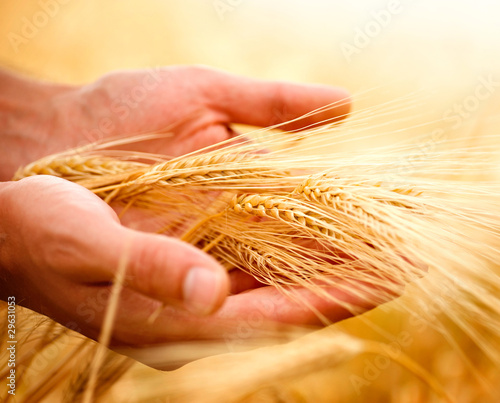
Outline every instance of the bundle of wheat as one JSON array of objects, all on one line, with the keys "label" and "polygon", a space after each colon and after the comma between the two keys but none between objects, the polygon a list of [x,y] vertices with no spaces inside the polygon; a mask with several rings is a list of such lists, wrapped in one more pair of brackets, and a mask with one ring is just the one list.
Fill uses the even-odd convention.
[{"label": "bundle of wheat", "polygon": [[[151,139],[151,135],[96,144],[46,157],[18,170],[15,179],[41,174],[55,175],[80,184],[120,210],[121,218],[132,208],[155,212],[159,233],[179,237],[212,255],[230,270],[241,270],[310,308],[324,324],[329,324],[328,318],[297,291],[297,285],[321,299],[333,300],[347,312],[355,314],[400,295],[405,286],[411,287],[414,299],[411,311],[420,303],[426,306],[433,302],[496,363],[500,363],[497,339],[485,337],[485,333],[498,334],[500,327],[500,279],[497,272],[500,240],[500,218],[494,208],[499,206],[500,190],[495,180],[463,180],[460,173],[480,171],[483,176],[496,172],[496,151],[489,146],[427,151],[423,157],[415,159],[415,146],[405,145],[379,148],[375,150],[323,155],[305,150],[302,140],[307,139],[314,149],[314,139],[327,133],[334,138],[341,136],[335,126],[327,125],[302,132],[280,133],[271,130],[254,133],[252,142],[246,137],[172,159],[156,155],[119,151],[113,147],[129,142]],[[320,342],[311,343],[310,361],[319,368],[340,363],[364,352],[384,353],[380,345],[342,335],[330,334]],[[253,373],[254,386],[248,385],[248,375],[232,382],[241,385],[237,398],[242,398],[265,379],[278,379],[284,365],[290,368],[283,378],[308,371],[303,359],[287,360],[293,345],[274,351],[267,367],[266,350],[248,354],[246,358],[260,368],[268,368],[269,372]],[[146,401],[173,391],[164,385],[165,379],[179,387],[178,398],[182,400],[187,389],[182,387],[182,375],[189,369],[154,377],[155,388],[142,388],[137,401]],[[408,367],[442,395],[446,395],[433,378],[403,354],[385,354]],[[98,382],[95,368],[73,391],[82,391],[89,375],[92,380],[86,391],[93,391]],[[400,162],[412,157],[412,170],[402,175]],[[212,359],[207,359],[198,365],[198,374],[208,370]],[[117,367],[124,373],[130,364],[117,360]],[[93,397],[110,399],[107,388]],[[102,367],[101,376],[105,373],[112,368]],[[435,321],[435,315],[429,315],[428,322]],[[342,292],[331,293],[332,287]]]}]

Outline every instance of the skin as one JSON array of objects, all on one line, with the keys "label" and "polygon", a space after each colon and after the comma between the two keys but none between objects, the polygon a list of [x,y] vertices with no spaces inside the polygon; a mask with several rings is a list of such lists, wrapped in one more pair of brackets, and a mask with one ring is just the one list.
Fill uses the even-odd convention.
[{"label": "skin", "polygon": [[[0,71],[0,81],[4,89],[0,101],[0,151],[0,239],[0,258],[1,298],[15,295],[17,303],[43,314],[92,338],[98,337],[110,291],[110,285],[124,252],[128,257],[128,266],[113,333],[112,345],[138,345],[201,338],[224,338],[235,332],[236,325],[259,317],[259,323],[302,325],[318,324],[318,317],[303,305],[286,298],[273,287],[264,286],[240,271],[227,273],[214,259],[180,240],[127,227],[127,220],[120,221],[115,210],[86,189],[61,179],[42,175],[15,182],[9,181],[18,167],[45,155],[100,139],[151,132],[170,132],[168,137],[134,146],[136,150],[176,156],[231,138],[235,134],[227,125],[234,123],[267,126],[290,120],[322,106],[342,100],[338,107],[285,126],[287,130],[318,124],[326,119],[340,120],[348,114],[351,105],[345,90],[327,86],[262,81],[240,77],[207,68],[178,66],[148,71],[115,72],[87,85],[73,87],[28,81]],[[306,290],[297,288],[294,292],[334,322],[352,315],[334,303],[313,295]],[[374,306],[359,296],[351,295],[332,287],[328,291],[337,298],[360,306],[360,311]],[[152,325],[147,320],[163,303],[166,307]]]}]

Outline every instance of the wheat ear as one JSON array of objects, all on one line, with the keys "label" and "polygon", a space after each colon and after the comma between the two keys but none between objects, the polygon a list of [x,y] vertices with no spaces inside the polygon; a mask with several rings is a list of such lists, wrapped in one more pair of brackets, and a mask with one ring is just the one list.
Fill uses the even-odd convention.
[{"label": "wheat ear", "polygon": [[338,232],[334,230],[334,222],[327,217],[315,211],[300,203],[299,201],[284,197],[280,197],[272,194],[268,195],[251,194],[253,195],[245,195],[235,196],[230,203],[229,207],[231,211],[237,214],[249,214],[261,217],[266,217],[282,221],[302,228],[306,228],[327,237],[334,238],[340,236]]},{"label": "wheat ear", "polygon": [[41,175],[49,175],[56,176],[72,180],[76,180],[94,176],[113,175],[142,168],[148,165],[130,161],[122,161],[114,158],[73,155],[65,157],[48,157],[37,161],[19,169],[12,180],[18,180],[28,176]]}]

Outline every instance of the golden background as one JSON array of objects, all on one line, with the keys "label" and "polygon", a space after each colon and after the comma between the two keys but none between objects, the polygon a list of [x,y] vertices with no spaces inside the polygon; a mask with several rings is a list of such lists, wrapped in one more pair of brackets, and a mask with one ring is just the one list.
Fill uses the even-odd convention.
[{"label": "golden background", "polygon": [[[204,64],[236,73],[260,78],[324,83],[346,87],[354,94],[354,110],[363,110],[390,102],[393,109],[400,98],[416,101],[415,111],[404,111],[405,122],[391,117],[373,115],[370,122],[373,128],[383,121],[383,133],[397,133],[397,138],[412,138],[429,132],[433,124],[440,125],[445,113],[471,95],[482,79],[490,77],[500,83],[500,44],[499,3],[488,1],[373,0],[367,1],[316,0],[308,2],[295,0],[185,0],[181,1],[39,0],[0,3],[0,65],[46,80],[74,83],[87,83],[112,70],[179,64]],[[500,107],[499,93],[493,93],[470,113],[475,119],[494,115]],[[477,120],[468,117],[459,130],[468,135],[477,128]],[[357,45],[357,50],[347,56],[344,48]]]},{"label": "golden background", "polygon": [[[473,108],[458,129],[445,128],[455,136],[467,137],[497,133],[498,123],[500,76],[500,4],[492,1],[367,1],[229,0],[137,1],[84,0],[4,1],[0,4],[0,66],[44,80],[78,84],[89,82],[112,70],[180,64],[204,64],[239,74],[262,78],[340,85],[354,93],[354,113],[377,107],[369,120],[372,130],[386,134],[387,141],[418,137],[443,124],[445,113],[457,105],[464,105],[483,80],[498,83],[490,95]],[[334,402],[355,401],[412,403],[436,401],[427,395],[426,388],[392,366],[360,395],[355,395],[345,373],[362,373],[365,367],[364,358],[351,362],[344,371],[328,371],[282,387],[283,393],[294,401]],[[465,381],[469,375],[460,360],[431,328],[420,334],[413,328],[414,341],[408,349],[409,354],[424,364],[454,393],[460,392],[464,402],[474,401],[476,390]],[[403,313],[393,312],[390,307],[374,311],[369,317],[389,332],[396,334],[409,327]],[[371,35],[352,57],[346,57],[343,49],[372,28]],[[377,336],[360,322],[352,321],[344,327],[364,336]],[[382,25],[378,19],[385,10],[391,18]],[[261,401],[281,401],[265,394]],[[387,11],[395,4],[400,4],[397,13]],[[386,103],[393,112],[387,115],[383,111]],[[474,355],[475,347],[469,346],[469,353]]]},{"label": "golden background", "polygon": [[[420,122],[432,122],[442,119],[444,113],[457,102],[461,103],[477,86],[481,77],[486,78],[492,75],[500,82],[500,25],[498,19],[500,8],[497,2],[489,1],[369,0],[362,1],[318,0],[308,2],[295,0],[187,0],[179,1],[40,0],[32,1],[1,2],[0,7],[0,65],[43,79],[71,83],[89,82],[112,70],[179,64],[202,64],[227,70],[239,74],[262,78],[324,83],[346,87],[355,95],[355,109],[360,110],[411,95],[418,101],[413,114],[419,118],[413,125],[395,123],[384,130],[403,130],[410,137],[429,129],[414,127]],[[476,117],[490,115],[498,109],[500,97],[495,93],[472,112]],[[359,44],[357,52],[347,58],[341,47]],[[463,130],[472,130],[473,119],[469,119]],[[360,40],[360,32],[365,32],[365,40]]]}]

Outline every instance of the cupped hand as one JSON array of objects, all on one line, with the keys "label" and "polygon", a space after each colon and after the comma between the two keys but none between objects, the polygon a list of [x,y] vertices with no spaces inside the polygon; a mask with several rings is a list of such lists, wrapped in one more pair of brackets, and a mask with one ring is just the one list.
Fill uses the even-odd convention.
[{"label": "cupped hand", "polygon": [[[241,272],[235,271],[228,275],[216,261],[196,248],[175,238],[133,230],[121,225],[114,210],[92,193],[80,186],[59,178],[42,175],[4,184],[0,189],[1,221],[0,228],[3,235],[0,251],[0,259],[9,288],[2,288],[2,296],[15,295],[18,303],[46,315],[96,340],[100,331],[114,278],[123,254],[128,254],[125,284],[121,296],[113,332],[112,345],[142,345],[177,340],[200,339],[222,339],[241,331],[238,324],[259,322],[262,330],[271,322],[295,324],[318,324],[318,318],[313,311],[299,303],[285,297],[273,287],[263,285]],[[303,288],[294,291],[321,313],[334,321],[351,315],[338,304],[315,295]],[[337,300],[368,307],[361,297],[344,293],[332,287],[330,291]],[[153,324],[148,320],[162,305],[166,306]]]},{"label": "cupped hand", "polygon": [[228,127],[232,122],[264,127],[279,124],[299,117],[314,110],[332,104],[329,110],[283,126],[284,130],[294,130],[326,121],[330,122],[344,119],[350,110],[350,100],[347,92],[340,88],[322,85],[308,85],[284,82],[251,79],[204,67],[177,66],[165,68],[113,73],[103,77],[94,83],[69,92],[60,98],[58,104],[62,111],[68,110],[60,118],[59,128],[65,128],[65,135],[72,133],[72,141],[102,140],[111,136],[158,132],[169,132],[171,136],[161,141],[149,142],[133,149],[176,156],[226,140],[234,134]]},{"label": "cupped hand", "polygon": [[[236,323],[252,320],[257,315],[264,322],[303,324],[318,324],[318,317],[310,308],[286,298],[275,288],[263,285],[238,270],[228,275],[212,258],[180,240],[127,228],[120,223],[114,210],[89,191],[61,179],[42,176],[4,184],[1,189],[0,261],[9,285],[22,299],[21,303],[93,338],[98,336],[110,292],[110,284],[116,272],[120,258],[128,247],[129,261],[125,286],[122,293],[112,340],[113,345],[138,345],[196,338],[220,338],[234,331]],[[137,145],[137,150],[176,156],[231,138],[230,123],[266,126],[288,121],[327,104],[338,103],[329,110],[283,126],[288,131],[328,121],[340,120],[348,113],[350,105],[345,90],[325,86],[259,81],[200,67],[173,67],[161,69],[112,73],[89,85],[59,89],[49,102],[53,110],[49,134],[38,140],[36,150],[29,153],[30,159],[109,137],[164,131],[172,134],[164,139]],[[314,308],[333,321],[347,317],[351,314],[337,304],[299,288],[295,291]],[[333,287],[330,291],[337,300],[368,307],[361,297],[343,293]],[[167,306],[152,325],[147,319],[163,305]]]}]

